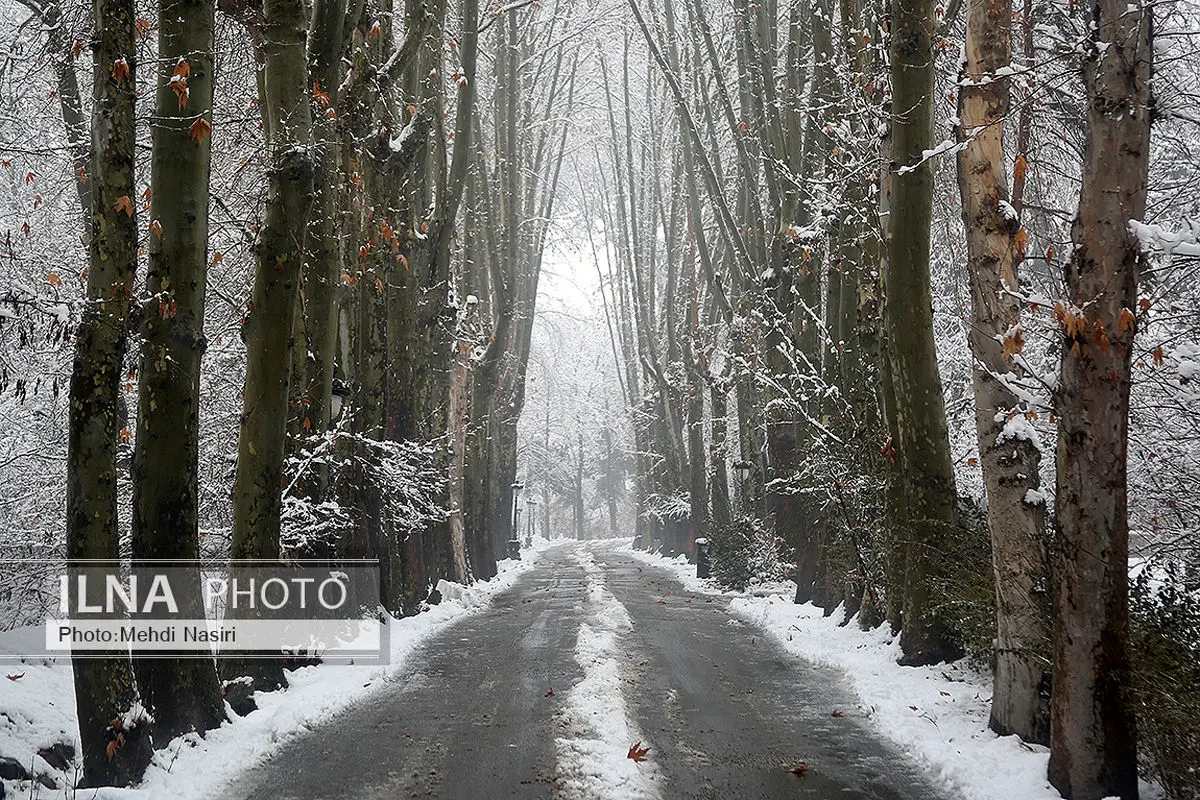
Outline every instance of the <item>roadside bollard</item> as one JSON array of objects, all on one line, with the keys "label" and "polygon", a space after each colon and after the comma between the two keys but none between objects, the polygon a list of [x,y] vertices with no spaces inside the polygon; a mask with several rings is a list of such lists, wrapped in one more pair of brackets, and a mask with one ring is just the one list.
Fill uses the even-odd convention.
[{"label": "roadside bollard", "polygon": [[704,538],[695,538],[697,578],[709,578],[711,573],[711,566],[709,552],[709,544],[708,539]]}]

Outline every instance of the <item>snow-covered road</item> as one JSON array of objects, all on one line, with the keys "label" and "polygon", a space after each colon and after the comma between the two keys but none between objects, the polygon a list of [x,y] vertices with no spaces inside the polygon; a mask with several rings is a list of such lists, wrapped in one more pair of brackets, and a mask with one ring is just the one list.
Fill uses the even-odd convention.
[{"label": "snow-covered road", "polygon": [[[242,776],[225,796],[229,800],[440,797],[453,799],[514,797],[617,798],[828,798],[872,800],[936,800],[945,794],[855,712],[856,700],[838,673],[790,657],[759,630],[727,612],[727,599],[689,592],[665,570],[640,562],[613,545],[566,544],[551,549],[486,611],[470,615],[420,645],[404,671],[344,713],[286,744],[272,759]],[[630,747],[648,748],[643,761],[629,759]],[[807,765],[802,777],[791,770]]]}]

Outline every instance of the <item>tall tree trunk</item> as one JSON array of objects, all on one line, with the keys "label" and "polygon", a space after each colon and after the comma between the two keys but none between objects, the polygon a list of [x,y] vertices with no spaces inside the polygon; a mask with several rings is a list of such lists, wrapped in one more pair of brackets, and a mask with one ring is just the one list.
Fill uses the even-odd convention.
[{"label": "tall tree trunk", "polygon": [[887,298],[885,327],[889,342],[899,441],[892,445],[902,452],[905,498],[908,514],[904,533],[906,550],[902,664],[933,664],[958,655],[959,650],[943,617],[936,610],[941,600],[939,574],[953,562],[949,551],[956,522],[956,491],[934,339],[930,268],[930,243],[933,188],[933,169],[923,153],[932,147],[935,64],[933,42],[936,24],[934,0],[892,0],[891,63],[893,99],[891,132],[894,176],[891,212],[891,232],[886,283]]},{"label": "tall tree trunk", "polygon": [[[230,556],[234,559],[278,559],[281,553],[280,538],[281,495],[288,411],[291,340],[313,184],[312,135],[306,57],[308,22],[302,0],[266,0],[264,7],[265,95],[260,100],[269,122],[269,190],[264,220],[256,246],[257,263],[249,316],[242,328],[247,348],[247,363],[234,490],[233,529]],[[254,689],[271,690],[287,684],[279,659],[238,660],[225,669],[225,678],[252,677]]]},{"label": "tall tree trunk", "polygon": [[[152,200],[147,288],[150,297],[145,311],[139,373],[139,400],[135,447],[132,531],[134,559],[197,559],[199,554],[197,501],[200,361],[205,347],[203,320],[206,282],[213,67],[214,6],[212,0],[161,0],[158,51],[161,66],[157,81],[155,123],[152,127],[151,182]],[[135,661],[139,687],[154,716],[154,745],[159,748],[181,733],[210,730],[225,719],[215,666],[211,660],[194,658],[170,659],[154,658]],[[203,618],[198,570],[188,585],[175,588],[183,618]]]},{"label": "tall tree trunk", "polygon": [[[133,0],[95,0],[94,64],[89,243],[87,300],[77,334],[70,390],[67,479],[67,559],[119,559],[117,448],[123,417],[120,394],[137,257],[134,160],[135,133],[134,8]],[[139,780],[151,757],[150,739],[143,726],[127,732],[125,746],[111,758],[106,753],[109,723],[129,711],[138,699],[131,662],[124,651],[102,657],[95,652],[72,660],[83,772],[80,788],[109,785],[124,786]]]},{"label": "tall tree trunk", "polygon": [[727,392],[719,379],[710,387],[710,406],[711,428],[709,463],[711,490],[712,525],[715,530],[722,530],[730,524],[733,518],[730,501],[728,481],[728,453],[727,436],[728,430],[727,407]]},{"label": "tall tree trunk", "polygon": [[[345,0],[318,0],[313,3],[308,38],[308,75],[317,98],[312,117],[313,162],[312,203],[308,219],[302,280],[303,314],[303,336],[299,339],[311,356],[306,366],[304,383],[298,386],[293,375],[292,394],[299,390],[303,395],[309,430],[319,435],[327,431],[331,423],[332,391],[336,359],[338,305],[337,298],[342,272],[342,249],[339,220],[341,209],[341,156],[336,117],[340,104],[341,59],[345,43],[344,23],[347,15]],[[318,476],[307,484],[312,498],[319,502],[324,498],[328,478],[325,466],[318,466]]]},{"label": "tall tree trunk", "polygon": [[1049,708],[1042,695],[1049,682],[1049,617],[1044,588],[1048,570],[1045,542],[1044,499],[1038,494],[1040,453],[1035,431],[1024,422],[1019,400],[1002,376],[1024,371],[1010,356],[1021,350],[1020,312],[1014,243],[1019,224],[1007,198],[1002,127],[1009,110],[1009,81],[995,78],[997,71],[1010,65],[1011,0],[972,0],[967,10],[966,62],[959,90],[960,137],[966,145],[957,158],[972,300],[972,322],[968,338],[975,361],[974,380],[978,441],[987,501],[996,587],[997,628],[991,727],[1002,735],[1019,734],[1024,740],[1046,744],[1049,740]]},{"label": "tall tree trunk", "polygon": [[1137,319],[1137,279],[1145,261],[1129,223],[1145,216],[1151,119],[1151,15],[1148,6],[1135,7],[1116,0],[1096,0],[1092,6],[1092,46],[1083,66],[1088,99],[1088,135],[1079,205],[1072,231],[1074,249],[1065,274],[1071,305],[1058,311],[1063,327],[1063,358],[1057,399],[1058,425],[1056,515],[1059,527],[1055,565],[1055,614],[1050,781],[1069,800],[1093,800],[1114,796],[1129,800],[1138,797],[1135,720],[1129,692],[1127,446],[1132,348]]}]

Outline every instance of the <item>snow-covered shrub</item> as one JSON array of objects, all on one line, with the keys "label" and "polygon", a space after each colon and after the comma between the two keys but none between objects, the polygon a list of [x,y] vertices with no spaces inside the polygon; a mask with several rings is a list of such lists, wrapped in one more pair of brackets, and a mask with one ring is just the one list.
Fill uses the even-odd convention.
[{"label": "snow-covered shrub", "polygon": [[720,585],[727,588],[743,589],[753,583],[781,580],[789,577],[789,565],[783,560],[781,544],[769,526],[759,519],[743,518],[723,527],[714,529],[709,539],[712,577]]},{"label": "snow-covered shrub", "polygon": [[645,500],[643,513],[645,517],[663,523],[688,519],[691,511],[689,496],[687,492],[681,491],[674,494],[657,493],[649,495]]},{"label": "snow-covered shrub", "polygon": [[995,581],[991,553],[991,543],[985,512],[972,501],[960,496],[958,506],[958,522],[954,535],[944,538],[949,544],[949,552],[942,554],[946,563],[954,565],[938,578],[946,583],[940,595],[946,599],[930,610],[948,623],[964,653],[976,664],[982,666],[990,661],[996,633]]},{"label": "snow-covered shrub", "polygon": [[[356,524],[358,513],[336,489],[361,475],[365,485],[376,489],[383,502],[379,514],[389,534],[401,539],[410,532],[421,530],[447,519],[448,513],[443,498],[446,487],[445,472],[438,459],[442,442],[381,441],[351,433],[344,424],[324,435],[310,437],[298,454],[286,462],[281,536],[284,549],[294,553],[320,553],[335,550],[338,539]],[[317,498],[321,482],[330,487],[323,498]]]},{"label": "snow-covered shrub", "polygon": [[1147,773],[1161,783],[1171,800],[1196,800],[1200,795],[1200,696],[1195,687],[1200,686],[1200,589],[1194,573],[1189,577],[1179,562],[1171,561],[1158,568],[1143,568],[1131,585],[1131,636],[1132,670],[1143,765]]}]

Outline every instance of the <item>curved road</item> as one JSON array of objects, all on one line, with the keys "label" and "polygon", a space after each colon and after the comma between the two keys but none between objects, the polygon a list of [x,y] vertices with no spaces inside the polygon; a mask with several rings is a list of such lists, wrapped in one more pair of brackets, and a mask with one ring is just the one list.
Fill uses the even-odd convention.
[{"label": "curved road", "polygon": [[[722,598],[689,593],[667,571],[647,566],[610,545],[582,543],[553,547],[488,609],[467,616],[421,646],[398,677],[322,727],[291,742],[266,763],[238,778],[226,800],[398,800],[402,798],[575,798],[579,800],[709,798],[716,800],[790,798],[854,800],[938,800],[946,795],[854,711],[859,704],[837,672],[800,661],[777,648],[762,631],[729,615]],[[624,755],[631,742],[605,742],[601,732],[616,727],[648,745],[647,762],[636,764]],[[583,713],[597,713],[594,746],[587,743]],[[789,771],[803,763],[808,767],[802,778]],[[616,747],[617,762],[602,758]],[[610,660],[608,673],[595,664]],[[590,773],[591,783],[575,779]]]}]

